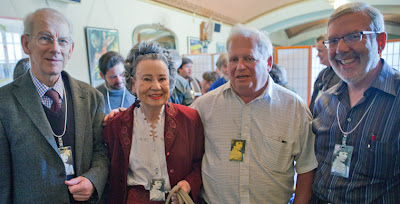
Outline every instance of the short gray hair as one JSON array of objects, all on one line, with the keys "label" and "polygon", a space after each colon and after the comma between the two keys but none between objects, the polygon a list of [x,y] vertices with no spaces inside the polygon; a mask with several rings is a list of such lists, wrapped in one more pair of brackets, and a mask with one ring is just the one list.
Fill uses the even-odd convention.
[{"label": "short gray hair", "polygon": [[368,15],[370,17],[371,21],[370,27],[371,31],[382,32],[386,31],[385,30],[384,18],[381,12],[377,9],[365,3],[361,2],[354,2],[352,3],[348,3],[341,6],[336,9],[330,17],[328,23],[328,28],[330,24],[330,23],[337,18],[345,14],[361,12]]},{"label": "short gray hair", "polygon": [[70,39],[72,35],[72,30],[73,30],[71,21],[63,14],[57,10],[52,8],[40,8],[42,9],[37,9],[37,10],[33,12],[28,14],[24,19],[24,34],[32,35],[33,28],[34,24],[34,17],[42,13],[46,14],[50,17],[48,18],[57,19],[61,19],[65,21],[68,24],[69,28],[69,35]]},{"label": "short gray hair", "polygon": [[169,51],[161,45],[156,42],[141,42],[134,46],[130,51],[126,59],[124,64],[125,70],[124,75],[126,79],[126,87],[132,94],[137,95],[132,90],[132,85],[133,83],[131,77],[136,78],[136,69],[139,62],[143,60],[160,60],[164,62],[167,66],[169,71],[170,90],[171,94],[174,88],[175,84],[175,80],[177,73],[173,59],[170,55]]},{"label": "short gray hair", "polygon": [[232,29],[228,38],[226,44],[227,49],[229,50],[232,39],[237,37],[254,38],[256,41],[256,47],[254,48],[258,49],[259,53],[262,56],[267,58],[267,59],[272,56],[273,52],[273,47],[271,41],[266,33],[264,33],[254,28],[240,24],[236,24]]}]

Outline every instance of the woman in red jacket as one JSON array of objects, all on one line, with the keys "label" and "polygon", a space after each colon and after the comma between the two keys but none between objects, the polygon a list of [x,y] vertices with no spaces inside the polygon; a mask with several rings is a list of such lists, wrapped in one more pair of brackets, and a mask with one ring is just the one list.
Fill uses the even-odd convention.
[{"label": "woman in red jacket", "polygon": [[[125,62],[126,87],[139,99],[131,107],[115,116],[104,129],[104,139],[108,146],[111,159],[109,201],[111,203],[159,203],[166,198],[160,194],[159,190],[166,194],[177,184],[191,196],[195,202],[199,200],[201,185],[201,162],[204,151],[204,142],[203,127],[197,111],[185,106],[174,104],[168,102],[169,95],[174,86],[174,79],[177,73],[172,59],[169,55],[168,51],[158,44],[142,42],[134,47],[130,52]],[[157,187],[157,191],[151,188],[157,183]],[[151,195],[151,192],[157,192],[157,195]]]}]

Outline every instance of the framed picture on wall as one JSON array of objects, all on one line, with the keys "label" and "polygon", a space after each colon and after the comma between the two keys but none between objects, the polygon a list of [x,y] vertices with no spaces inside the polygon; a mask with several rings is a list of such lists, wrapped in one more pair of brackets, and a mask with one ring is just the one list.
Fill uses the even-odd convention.
[{"label": "framed picture on wall", "polygon": [[216,47],[217,53],[221,53],[226,52],[225,43],[216,43]]},{"label": "framed picture on wall", "polygon": [[99,62],[99,58],[108,51],[112,51],[119,52],[119,45],[118,30],[114,29],[97,28],[91,27],[85,27],[86,34],[86,38],[88,54],[90,80],[92,87],[96,87],[104,83],[104,80],[101,78],[98,64]]},{"label": "framed picture on wall", "polygon": [[199,38],[192,37],[188,37],[188,53],[191,54],[197,54],[202,53],[202,46],[201,42]]}]

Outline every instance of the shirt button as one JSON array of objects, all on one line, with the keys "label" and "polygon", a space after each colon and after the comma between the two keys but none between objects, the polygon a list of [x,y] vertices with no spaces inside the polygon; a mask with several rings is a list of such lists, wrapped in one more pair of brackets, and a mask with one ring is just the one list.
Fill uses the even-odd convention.
[{"label": "shirt button", "polygon": [[174,170],[172,168],[169,172],[172,174],[174,174]]},{"label": "shirt button", "polygon": [[350,122],[351,122],[351,118],[347,118],[347,121]]}]

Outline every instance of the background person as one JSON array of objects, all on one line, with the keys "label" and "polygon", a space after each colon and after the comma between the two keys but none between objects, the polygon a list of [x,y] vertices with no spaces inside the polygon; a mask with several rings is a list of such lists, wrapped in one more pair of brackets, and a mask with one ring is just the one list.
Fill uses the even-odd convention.
[{"label": "background person", "polygon": [[204,151],[204,142],[203,127],[197,111],[185,106],[168,102],[169,94],[173,88],[176,72],[170,53],[157,43],[142,42],[134,47],[130,52],[125,62],[125,66],[127,81],[127,89],[136,95],[138,100],[131,107],[115,116],[104,129],[104,139],[108,146],[111,159],[110,176],[110,186],[109,199],[111,203],[126,203],[139,202],[150,203],[150,197],[149,192],[152,179],[163,179],[165,184],[164,189],[168,191],[177,184],[192,197],[195,202],[199,200],[200,190],[202,184],[201,177],[201,161]]},{"label": "background person", "polygon": [[229,79],[228,68],[227,66],[228,62],[226,53],[221,53],[221,54],[216,64],[217,68],[217,71],[218,69],[221,74],[222,72],[221,78],[220,78],[217,80],[210,86],[209,91],[213,90],[226,83]]},{"label": "background person", "polygon": [[194,78],[191,76],[192,72],[192,65],[193,63],[191,59],[187,58],[182,58],[182,63],[178,70],[179,75],[186,79],[188,82],[191,88],[191,92],[194,97],[194,99],[199,96],[201,96],[201,89],[200,82],[195,78]]},{"label": "background person", "polygon": [[[71,77],[64,69],[73,52],[74,44],[71,38],[72,32],[72,26],[69,20],[61,13],[54,9],[44,8],[28,14],[24,20],[24,33],[21,37],[21,44],[25,53],[30,56],[31,69],[11,83],[0,89],[0,162],[2,166],[0,170],[0,203],[30,203],[34,202],[49,203],[70,203],[76,201],[87,201],[96,202],[102,194],[107,178],[109,162],[106,149],[102,139],[102,121],[104,117],[104,101],[102,95],[92,87]],[[70,149],[75,161],[73,165],[76,171],[72,175],[67,173],[60,152]]]},{"label": "background person", "polygon": [[[169,102],[183,105],[188,106],[193,103],[193,95],[191,91],[191,88],[187,80],[179,75],[180,74],[177,74],[175,80],[176,82],[173,90],[171,94],[170,95]],[[181,57],[176,50],[172,49],[169,49],[170,55],[173,59],[174,61],[175,69],[177,69],[181,66],[182,62],[182,58]]]},{"label": "background person", "polygon": [[13,76],[13,78],[14,80],[20,76],[25,73],[29,70],[31,65],[30,66],[29,58],[24,58],[20,60],[19,60],[16,65],[14,69]]},{"label": "background person", "polygon": [[128,91],[126,91],[125,84],[125,78],[123,74],[124,71],[123,58],[119,53],[113,51],[109,51],[100,57],[99,62],[100,75],[106,82],[95,88],[103,94],[105,101],[105,114],[108,114],[111,110],[116,109],[120,107],[127,108],[131,106],[135,102],[135,97]]},{"label": "background person", "polygon": [[[386,44],[387,37],[383,15],[376,8],[364,3],[357,2],[343,5],[337,8],[330,17],[328,23],[328,40],[324,42],[328,48],[329,61],[336,73],[343,80],[324,93],[316,102],[314,109],[313,131],[316,135],[315,146],[316,155],[319,165],[316,171],[313,187],[313,203],[400,203],[400,185],[400,153],[400,126],[394,121],[400,121],[400,74],[379,57]],[[332,175],[331,170],[333,155],[336,147],[353,149],[349,167],[349,176]]]},{"label": "background person", "polygon": [[214,82],[219,78],[219,74],[217,72],[213,72],[209,71],[211,72],[204,72],[202,76],[203,79],[201,83],[200,81],[200,84],[202,88],[202,95],[203,95],[208,92],[211,85]]},{"label": "background person", "polygon": [[326,47],[324,46],[323,42],[327,40],[327,34],[322,34],[315,39],[316,44],[316,48],[318,53],[317,55],[320,60],[321,64],[326,66],[326,68],[321,71],[317,77],[316,81],[314,83],[313,93],[312,94],[309,106],[311,113],[313,113],[313,110],[315,102],[322,93],[338,83],[341,79],[340,78],[335,72],[331,66],[331,65],[328,58],[328,51]]}]

